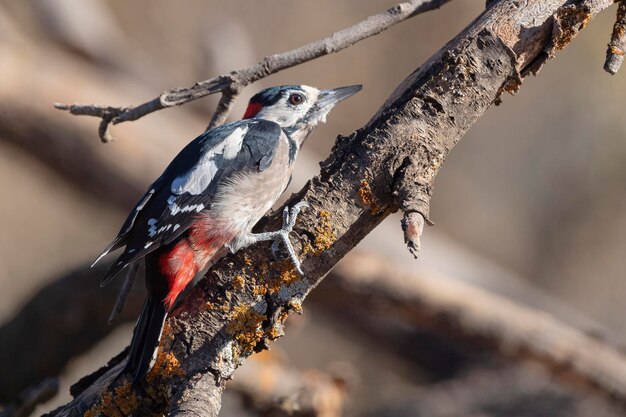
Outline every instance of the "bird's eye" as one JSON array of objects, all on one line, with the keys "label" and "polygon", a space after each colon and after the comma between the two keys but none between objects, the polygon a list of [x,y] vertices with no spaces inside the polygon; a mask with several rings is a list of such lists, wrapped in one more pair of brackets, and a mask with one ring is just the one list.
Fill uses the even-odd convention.
[{"label": "bird's eye", "polygon": [[288,99],[289,103],[293,105],[297,105],[301,104],[304,100],[304,96],[302,94],[298,93],[292,93],[289,97]]}]

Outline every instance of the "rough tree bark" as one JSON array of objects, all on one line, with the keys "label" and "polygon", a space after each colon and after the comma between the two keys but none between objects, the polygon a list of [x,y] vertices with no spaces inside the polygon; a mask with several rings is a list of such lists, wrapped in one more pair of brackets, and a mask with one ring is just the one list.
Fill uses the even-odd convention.
[{"label": "rough tree bark", "polygon": [[[330,158],[323,163],[321,174],[310,181],[290,202],[305,200],[312,206],[300,217],[296,228],[301,237],[304,278],[298,277],[288,261],[268,261],[269,245],[259,245],[223,259],[215,266],[168,319],[156,365],[148,376],[145,390],[133,391],[127,378],[115,379],[123,365],[123,355],[114,358],[108,366],[79,382],[73,389],[75,400],[50,414],[54,416],[116,414],[163,414],[186,416],[217,416],[224,382],[251,353],[263,349],[282,334],[284,321],[290,313],[300,310],[302,301],[337,262],[390,213],[400,209],[404,211],[406,237],[410,242],[418,237],[421,217],[426,218],[434,179],[446,156],[462,136],[493,102],[498,102],[503,91],[516,91],[527,72],[536,73],[544,62],[569,43],[595,14],[612,4],[611,0],[568,1],[560,0],[530,0],[526,2],[503,0],[495,4],[404,81],[367,125],[349,137],[339,137]],[[275,227],[279,220],[274,216],[264,226]]]}]

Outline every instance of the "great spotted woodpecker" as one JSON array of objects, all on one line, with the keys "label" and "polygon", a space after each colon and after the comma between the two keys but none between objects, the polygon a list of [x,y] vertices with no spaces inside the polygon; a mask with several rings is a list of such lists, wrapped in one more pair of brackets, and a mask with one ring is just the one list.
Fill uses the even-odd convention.
[{"label": "great spotted woodpecker", "polygon": [[304,141],[336,104],[359,91],[360,85],[323,90],[308,86],[286,85],[263,90],[252,97],[242,120],[226,124],[207,131],[188,144],[174,159],[148,190],[128,216],[118,235],[96,260],[94,264],[111,251],[125,246],[124,250],[102,279],[101,286],[105,285],[124,268],[136,262],[145,262],[147,297],[134,331],[127,363],[124,370],[132,374],[133,383],[138,383],[148,371],[160,338],[165,317],[179,295],[199,272],[225,248],[233,252],[259,241],[272,240],[283,242],[297,270],[302,273],[299,262],[288,238],[299,211],[306,203],[297,204],[289,210],[285,209],[283,227],[278,231],[254,234],[251,229],[273,205],[288,185],[295,160]]}]

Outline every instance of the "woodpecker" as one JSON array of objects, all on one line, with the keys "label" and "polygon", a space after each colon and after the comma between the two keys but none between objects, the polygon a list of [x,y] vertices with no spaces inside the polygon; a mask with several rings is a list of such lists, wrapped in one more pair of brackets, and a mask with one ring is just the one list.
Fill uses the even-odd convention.
[{"label": "woodpecker", "polygon": [[138,384],[149,369],[160,340],[164,320],[179,295],[200,271],[226,249],[235,252],[256,242],[270,240],[283,243],[296,269],[302,274],[299,261],[288,238],[299,212],[307,203],[301,202],[284,211],[282,229],[273,232],[252,233],[252,228],[271,208],[288,185],[296,158],[306,138],[318,124],[324,122],[331,109],[339,102],[361,90],[360,84],[321,91],[306,85],[285,85],[262,90],[251,98],[242,120],[222,125],[205,132],[188,144],[172,161],[162,174],[149,188],[128,216],[116,238],[107,246],[93,264],[112,251],[124,247],[121,254],[102,278],[101,286],[105,285],[123,269],[132,264],[144,262],[147,293],[142,312],[135,327],[125,371],[132,375],[133,383]]}]

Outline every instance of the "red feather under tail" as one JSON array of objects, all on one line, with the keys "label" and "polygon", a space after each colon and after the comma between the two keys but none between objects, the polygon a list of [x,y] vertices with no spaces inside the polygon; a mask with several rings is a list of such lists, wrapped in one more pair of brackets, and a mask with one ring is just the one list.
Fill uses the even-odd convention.
[{"label": "red feather under tail", "polygon": [[198,272],[205,268],[207,264],[224,245],[233,238],[222,235],[208,234],[205,222],[199,222],[191,230],[188,238],[180,240],[172,249],[162,255],[159,259],[159,268],[163,276],[167,278],[169,291],[163,302],[169,311],[178,296],[187,286],[191,282]]}]

